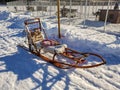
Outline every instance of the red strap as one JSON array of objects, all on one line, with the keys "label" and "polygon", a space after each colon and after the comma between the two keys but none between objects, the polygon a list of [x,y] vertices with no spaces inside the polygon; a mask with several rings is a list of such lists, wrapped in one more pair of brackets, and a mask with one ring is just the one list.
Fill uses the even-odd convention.
[{"label": "red strap", "polygon": [[50,40],[46,39],[47,40],[43,40],[42,43],[43,45],[48,46],[54,46],[55,45],[54,41],[55,42],[54,40]]}]

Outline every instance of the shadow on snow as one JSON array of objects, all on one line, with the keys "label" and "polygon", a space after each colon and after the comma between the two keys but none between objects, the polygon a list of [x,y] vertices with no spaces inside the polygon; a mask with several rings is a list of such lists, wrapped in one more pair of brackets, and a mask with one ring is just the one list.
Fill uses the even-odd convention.
[{"label": "shadow on snow", "polygon": [[[68,88],[70,82],[70,78],[69,77],[64,70],[57,68],[53,66],[51,67],[56,70],[57,70],[57,73],[53,74],[50,73],[55,71],[50,71],[49,66],[51,66],[51,65],[43,61],[42,63],[37,64],[36,61],[33,60],[36,59],[36,58],[40,60],[41,62],[40,58],[37,57],[28,52],[25,52],[22,48],[18,47],[18,52],[13,54],[14,55],[11,55],[0,58],[0,61],[2,61],[5,63],[1,65],[5,65],[6,70],[0,70],[0,73],[5,72],[12,72],[17,75],[17,80],[20,81],[18,80],[23,80],[29,78],[31,78],[33,82],[37,83],[37,86],[34,87],[33,90],[41,87],[42,89],[43,90],[49,90],[59,81],[63,79],[61,78],[64,78],[65,86],[66,87],[62,87],[66,90],[69,90],[69,86]],[[36,76],[34,75],[37,70],[40,76],[42,74],[43,77],[42,80],[40,80],[41,78],[34,77]],[[43,71],[43,73],[39,73],[39,69],[41,71]],[[48,80],[48,77],[52,77],[50,78]]]}]

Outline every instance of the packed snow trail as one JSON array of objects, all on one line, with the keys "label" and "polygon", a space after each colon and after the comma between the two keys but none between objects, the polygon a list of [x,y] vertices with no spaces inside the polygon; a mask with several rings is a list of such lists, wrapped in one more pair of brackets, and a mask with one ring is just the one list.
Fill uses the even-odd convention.
[{"label": "packed snow trail", "polygon": [[[119,90],[120,88],[120,54],[119,56],[120,50],[120,37],[106,33],[100,32],[96,30],[99,27],[94,28],[94,30],[90,28],[86,29],[79,28],[74,26],[61,25],[62,31],[63,36],[66,36],[61,40],[59,40],[63,43],[66,43],[70,47],[76,50],[81,51],[86,51],[98,53],[102,55],[107,61],[107,64],[102,66],[90,69],[71,69],[65,70],[57,68],[50,64],[35,56],[30,53],[25,51],[21,48],[17,47],[18,43],[22,43],[25,41],[24,32],[23,33],[24,29],[23,21],[31,17],[28,15],[17,15],[19,16],[9,13],[7,14],[5,19],[0,20],[0,84],[0,89],[3,90],[17,90],[21,89],[24,90],[32,90],[30,89],[39,90]],[[46,20],[45,24],[47,30],[46,31],[49,37],[59,39],[56,37],[57,33],[57,24],[50,24],[53,22],[47,22],[47,20]],[[1,13],[0,15],[4,15],[2,11]],[[37,63],[36,60],[40,60]],[[114,28],[115,29],[118,27]]]}]

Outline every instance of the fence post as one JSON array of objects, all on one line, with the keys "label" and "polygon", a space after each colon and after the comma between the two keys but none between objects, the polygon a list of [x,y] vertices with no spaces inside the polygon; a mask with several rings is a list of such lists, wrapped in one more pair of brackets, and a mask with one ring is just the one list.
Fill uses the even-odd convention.
[{"label": "fence post", "polygon": [[106,14],[104,26],[104,33],[106,30],[106,26],[107,20],[109,9],[110,4],[110,0],[108,2]]},{"label": "fence post", "polygon": [[69,24],[70,26],[71,18],[71,12],[72,0],[70,0],[70,9],[69,7],[70,11],[69,20]]}]

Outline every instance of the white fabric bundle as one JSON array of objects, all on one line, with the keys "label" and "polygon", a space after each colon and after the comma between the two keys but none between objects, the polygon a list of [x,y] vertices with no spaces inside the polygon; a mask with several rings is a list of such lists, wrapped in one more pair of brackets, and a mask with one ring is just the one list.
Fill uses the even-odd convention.
[{"label": "white fabric bundle", "polygon": [[65,44],[61,44],[63,45],[50,46],[44,48],[45,52],[49,52],[54,54],[55,53],[61,53],[65,52],[65,48],[67,48],[67,45]]}]

